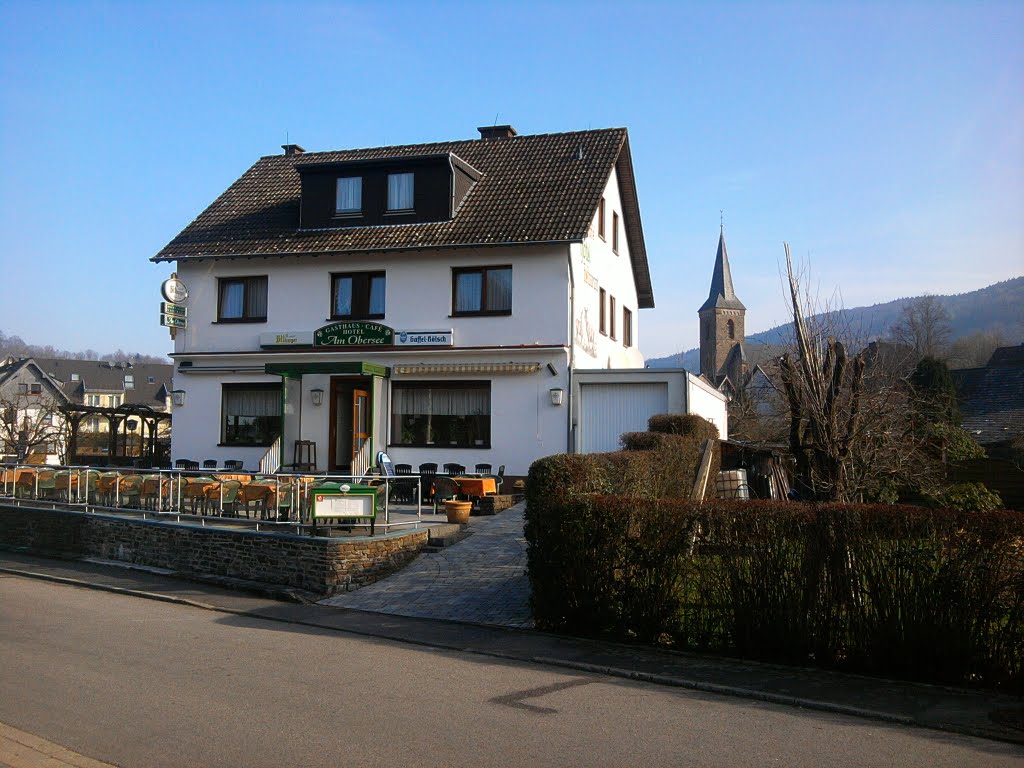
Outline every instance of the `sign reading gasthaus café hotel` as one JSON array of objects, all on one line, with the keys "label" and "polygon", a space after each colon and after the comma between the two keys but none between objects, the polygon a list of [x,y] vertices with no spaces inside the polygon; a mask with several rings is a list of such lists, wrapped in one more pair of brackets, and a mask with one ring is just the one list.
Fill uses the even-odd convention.
[{"label": "sign reading gasthaus caf\u00e9 hotel", "polygon": [[287,463],[295,440],[314,440],[321,471],[361,473],[382,449],[397,463],[504,464],[508,475],[524,475],[533,459],[576,447],[571,403],[575,370],[644,367],[638,343],[638,310],[654,306],[627,131],[619,128],[519,137],[509,125],[480,128],[480,138],[430,144],[310,153],[289,144],[282,155],[261,158],[152,260],[173,263],[177,279],[187,287],[187,324],[174,338],[175,388],[186,393],[174,412],[172,458],[239,459],[254,469],[278,437]]}]

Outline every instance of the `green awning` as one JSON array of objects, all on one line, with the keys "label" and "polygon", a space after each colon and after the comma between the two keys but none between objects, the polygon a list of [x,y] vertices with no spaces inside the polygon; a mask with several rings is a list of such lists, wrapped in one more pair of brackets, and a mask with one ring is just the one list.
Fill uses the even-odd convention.
[{"label": "green awning", "polygon": [[307,363],[265,363],[265,373],[279,375],[286,378],[301,379],[304,374],[353,375],[383,377],[387,379],[390,375],[390,369],[386,366],[363,362],[311,362]]}]

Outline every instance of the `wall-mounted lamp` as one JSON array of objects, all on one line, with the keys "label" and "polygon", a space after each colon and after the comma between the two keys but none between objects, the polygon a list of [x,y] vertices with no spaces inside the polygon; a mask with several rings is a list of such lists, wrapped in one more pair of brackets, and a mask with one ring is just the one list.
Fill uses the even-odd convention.
[{"label": "wall-mounted lamp", "polygon": [[552,376],[557,376],[558,372],[552,363],[548,362],[546,365],[547,369]]},{"label": "wall-mounted lamp", "polygon": [[549,391],[551,402],[553,406],[561,406],[563,402],[564,391],[560,388],[551,388]]},{"label": "wall-mounted lamp", "polygon": [[324,390],[320,388],[312,388],[310,392],[311,401],[313,405],[318,407],[322,405],[323,401]]},{"label": "wall-mounted lamp", "polygon": [[183,407],[185,404],[186,394],[186,390],[177,389],[171,391],[172,402],[175,407]]}]

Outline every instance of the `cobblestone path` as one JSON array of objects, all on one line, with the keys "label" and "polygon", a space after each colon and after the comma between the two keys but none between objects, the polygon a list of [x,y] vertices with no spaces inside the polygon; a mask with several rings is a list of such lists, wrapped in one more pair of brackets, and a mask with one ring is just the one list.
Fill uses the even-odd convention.
[{"label": "cobblestone path", "polygon": [[526,574],[526,544],[523,532],[524,503],[491,517],[472,518],[470,537],[439,552],[422,554],[406,568],[383,580],[360,589],[323,600],[320,604],[405,616],[452,620],[525,628],[533,626],[529,606],[529,586]]}]

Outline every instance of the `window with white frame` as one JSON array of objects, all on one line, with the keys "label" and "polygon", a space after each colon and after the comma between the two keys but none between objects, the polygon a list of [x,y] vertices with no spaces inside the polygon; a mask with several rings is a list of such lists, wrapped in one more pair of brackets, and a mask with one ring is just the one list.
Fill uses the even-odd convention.
[{"label": "window with white frame", "polygon": [[489,448],[491,437],[491,383],[487,381],[417,381],[413,382],[395,382],[392,386],[391,444],[406,446],[435,446],[453,448]]},{"label": "window with white frame", "polygon": [[134,389],[135,385],[134,379],[134,375],[126,374],[124,377],[124,389],[129,390]]},{"label": "window with white frame", "polygon": [[337,178],[336,203],[336,213],[341,214],[361,213],[362,207],[361,195],[362,191],[362,177],[357,176]]},{"label": "window with white frame", "polygon": [[414,173],[408,173],[388,174],[388,190],[387,211],[395,211],[413,210],[414,205]]},{"label": "window with white frame", "polygon": [[281,432],[282,394],[280,384],[272,383],[259,384],[222,384],[222,425],[221,444],[240,446],[270,446]]}]

